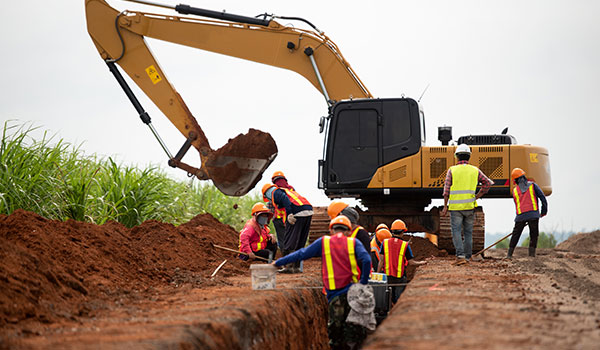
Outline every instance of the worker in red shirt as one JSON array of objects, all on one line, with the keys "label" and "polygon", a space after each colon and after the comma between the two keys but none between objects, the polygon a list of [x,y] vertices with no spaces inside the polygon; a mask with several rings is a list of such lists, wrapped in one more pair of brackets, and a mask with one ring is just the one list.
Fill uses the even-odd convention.
[{"label": "worker in red shirt", "polygon": [[[539,219],[547,214],[548,206],[545,196],[539,186],[533,182],[528,181],[525,173],[521,168],[516,168],[512,170],[511,176],[515,184],[512,195],[515,202],[516,212],[515,223],[508,251],[507,258],[511,259],[525,225],[529,226],[530,241],[529,246],[529,256],[535,257],[536,250],[539,231]],[[542,202],[541,214],[540,215],[538,199]]]},{"label": "worker in red shirt", "polygon": [[240,258],[244,260],[253,259],[257,256],[267,259],[272,259],[275,255],[277,248],[275,241],[275,237],[269,233],[268,223],[272,216],[273,215],[264,203],[255,203],[251,210],[252,218],[247,221],[239,236],[239,250],[247,255],[240,254]]}]

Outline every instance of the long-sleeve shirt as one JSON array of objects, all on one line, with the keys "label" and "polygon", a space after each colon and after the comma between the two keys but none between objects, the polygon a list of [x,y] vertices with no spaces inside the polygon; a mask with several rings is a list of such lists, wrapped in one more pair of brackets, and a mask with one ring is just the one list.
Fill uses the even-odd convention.
[{"label": "long-sleeve shirt", "polygon": [[[275,263],[276,266],[281,266],[295,262],[309,259],[315,257],[322,257],[322,237],[315,241],[309,246],[296,251],[279,259]],[[355,255],[361,267],[360,284],[368,284],[371,267],[371,261],[369,253],[359,241],[355,239]],[[333,290],[326,290],[328,301],[332,300],[335,296],[347,293],[351,283],[344,287]]]},{"label": "long-sleeve shirt", "polygon": [[[543,216],[547,214],[548,206],[546,198],[543,192],[540,187],[536,183],[532,183],[534,187],[534,191],[537,197],[542,203],[541,215]],[[540,218],[540,212],[537,210],[534,210],[526,212],[516,215],[514,222],[519,222],[532,220]]]},{"label": "long-sleeve shirt", "polygon": [[[480,194],[483,195],[488,192],[490,188],[493,183],[493,181],[486,176],[479,168],[478,182],[481,184]],[[444,186],[443,197],[448,198],[449,196],[450,189],[452,185],[452,177],[451,168],[449,168],[446,176]],[[468,164],[468,161],[458,161],[457,165]]]},{"label": "long-sleeve shirt", "polygon": [[310,205],[305,205],[299,206],[292,204],[288,197],[283,189],[277,189],[272,192],[273,202],[280,208],[285,208],[287,214],[296,214],[303,211],[312,211],[313,207]]}]

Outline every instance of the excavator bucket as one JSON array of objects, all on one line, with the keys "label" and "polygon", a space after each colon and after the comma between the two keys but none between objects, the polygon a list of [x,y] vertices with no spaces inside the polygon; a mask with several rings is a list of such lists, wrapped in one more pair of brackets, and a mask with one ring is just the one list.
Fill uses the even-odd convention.
[{"label": "excavator bucket", "polygon": [[277,154],[277,147],[271,135],[251,128],[247,134],[241,134],[234,138],[229,140],[223,147],[209,154],[203,166],[209,177],[217,188],[226,195],[235,196],[240,196],[245,194],[255,186],[261,178],[262,174],[275,158]]}]

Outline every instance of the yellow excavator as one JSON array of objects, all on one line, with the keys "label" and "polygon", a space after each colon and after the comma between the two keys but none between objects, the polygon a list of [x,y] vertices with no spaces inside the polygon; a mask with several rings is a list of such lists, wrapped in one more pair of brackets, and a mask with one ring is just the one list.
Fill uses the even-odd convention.
[{"label": "yellow excavator", "polygon": [[[438,127],[439,146],[425,146],[425,116],[417,101],[411,98],[374,98],[342,55],[338,47],[320,30],[306,19],[265,14],[250,17],[203,9],[181,4],[172,6],[143,0],[126,0],[133,2],[169,9],[187,17],[135,11],[117,11],[104,0],[85,0],[88,31],[100,55],[136,109],[143,122],[148,125],[169,157],[169,166],[180,168],[203,180],[210,179],[224,194],[237,196],[245,194],[256,185],[264,171],[277,155],[277,148],[270,134],[253,129],[233,139],[218,150],[212,149],[199,124],[169,81],[146,44],[144,37],[157,39],[291,70],[306,78],[324,97],[329,112],[319,122],[321,132],[325,132],[323,159],[318,162],[319,186],[329,198],[357,197],[366,209],[361,216],[362,224],[371,231],[379,223],[402,218],[411,232],[424,232],[437,235],[439,247],[453,251],[448,217],[440,217],[438,207],[425,211],[432,199],[441,198],[446,170],[456,163],[454,156],[455,145],[448,145],[452,139],[451,127]],[[549,195],[552,191],[548,152],[546,148],[516,143],[516,139],[505,131],[499,134],[460,136],[456,142],[470,145],[472,152],[470,163],[480,168],[494,183],[486,197],[510,199],[512,186],[510,174],[512,168],[519,167]],[[184,136],[185,142],[174,157],[152,126],[150,119],[121,74],[117,64],[156,105]],[[484,212],[479,208],[476,213],[473,248],[481,249],[484,243]],[[199,151],[201,164],[199,168],[184,163],[180,160],[192,145]],[[301,22],[313,29],[308,30],[279,24],[276,19]]]}]

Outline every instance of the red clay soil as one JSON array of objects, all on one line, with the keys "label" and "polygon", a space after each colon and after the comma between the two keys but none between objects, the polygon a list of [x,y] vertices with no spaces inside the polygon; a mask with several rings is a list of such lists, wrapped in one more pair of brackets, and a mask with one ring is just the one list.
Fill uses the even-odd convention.
[{"label": "red clay soil", "polygon": [[[61,320],[93,316],[98,307],[95,300],[151,290],[153,286],[187,282],[197,286],[215,284],[206,278],[223,259],[223,254],[211,247],[210,242],[218,242],[233,249],[237,247],[238,233],[227,225],[223,225],[209,214],[200,215],[179,227],[155,221],[147,221],[131,230],[115,222],[98,225],[70,220],[66,222],[49,220],[30,212],[19,210],[8,216],[0,214],[0,315],[0,328],[18,327],[30,322],[52,323]],[[247,263],[231,258],[219,273],[223,276],[237,275],[246,270]]]},{"label": "red clay soil", "polygon": [[[424,238],[416,236],[404,235],[403,234],[402,239],[406,241],[410,241],[410,246],[415,260],[419,261],[428,258],[443,255],[439,249],[432,243],[428,240]],[[416,266],[412,265],[408,265],[406,268],[407,278],[410,282],[412,280],[415,274],[416,270]]]},{"label": "red clay soil", "polygon": [[215,183],[235,183],[243,176],[244,170],[238,167],[237,163],[231,162],[224,166],[211,166],[220,157],[238,157],[245,158],[268,159],[277,153],[277,147],[275,142],[270,134],[254,129],[249,129],[248,133],[244,134],[240,134],[233,139],[229,139],[227,143],[217,150],[210,154],[206,163],[206,167],[211,177]]}]

